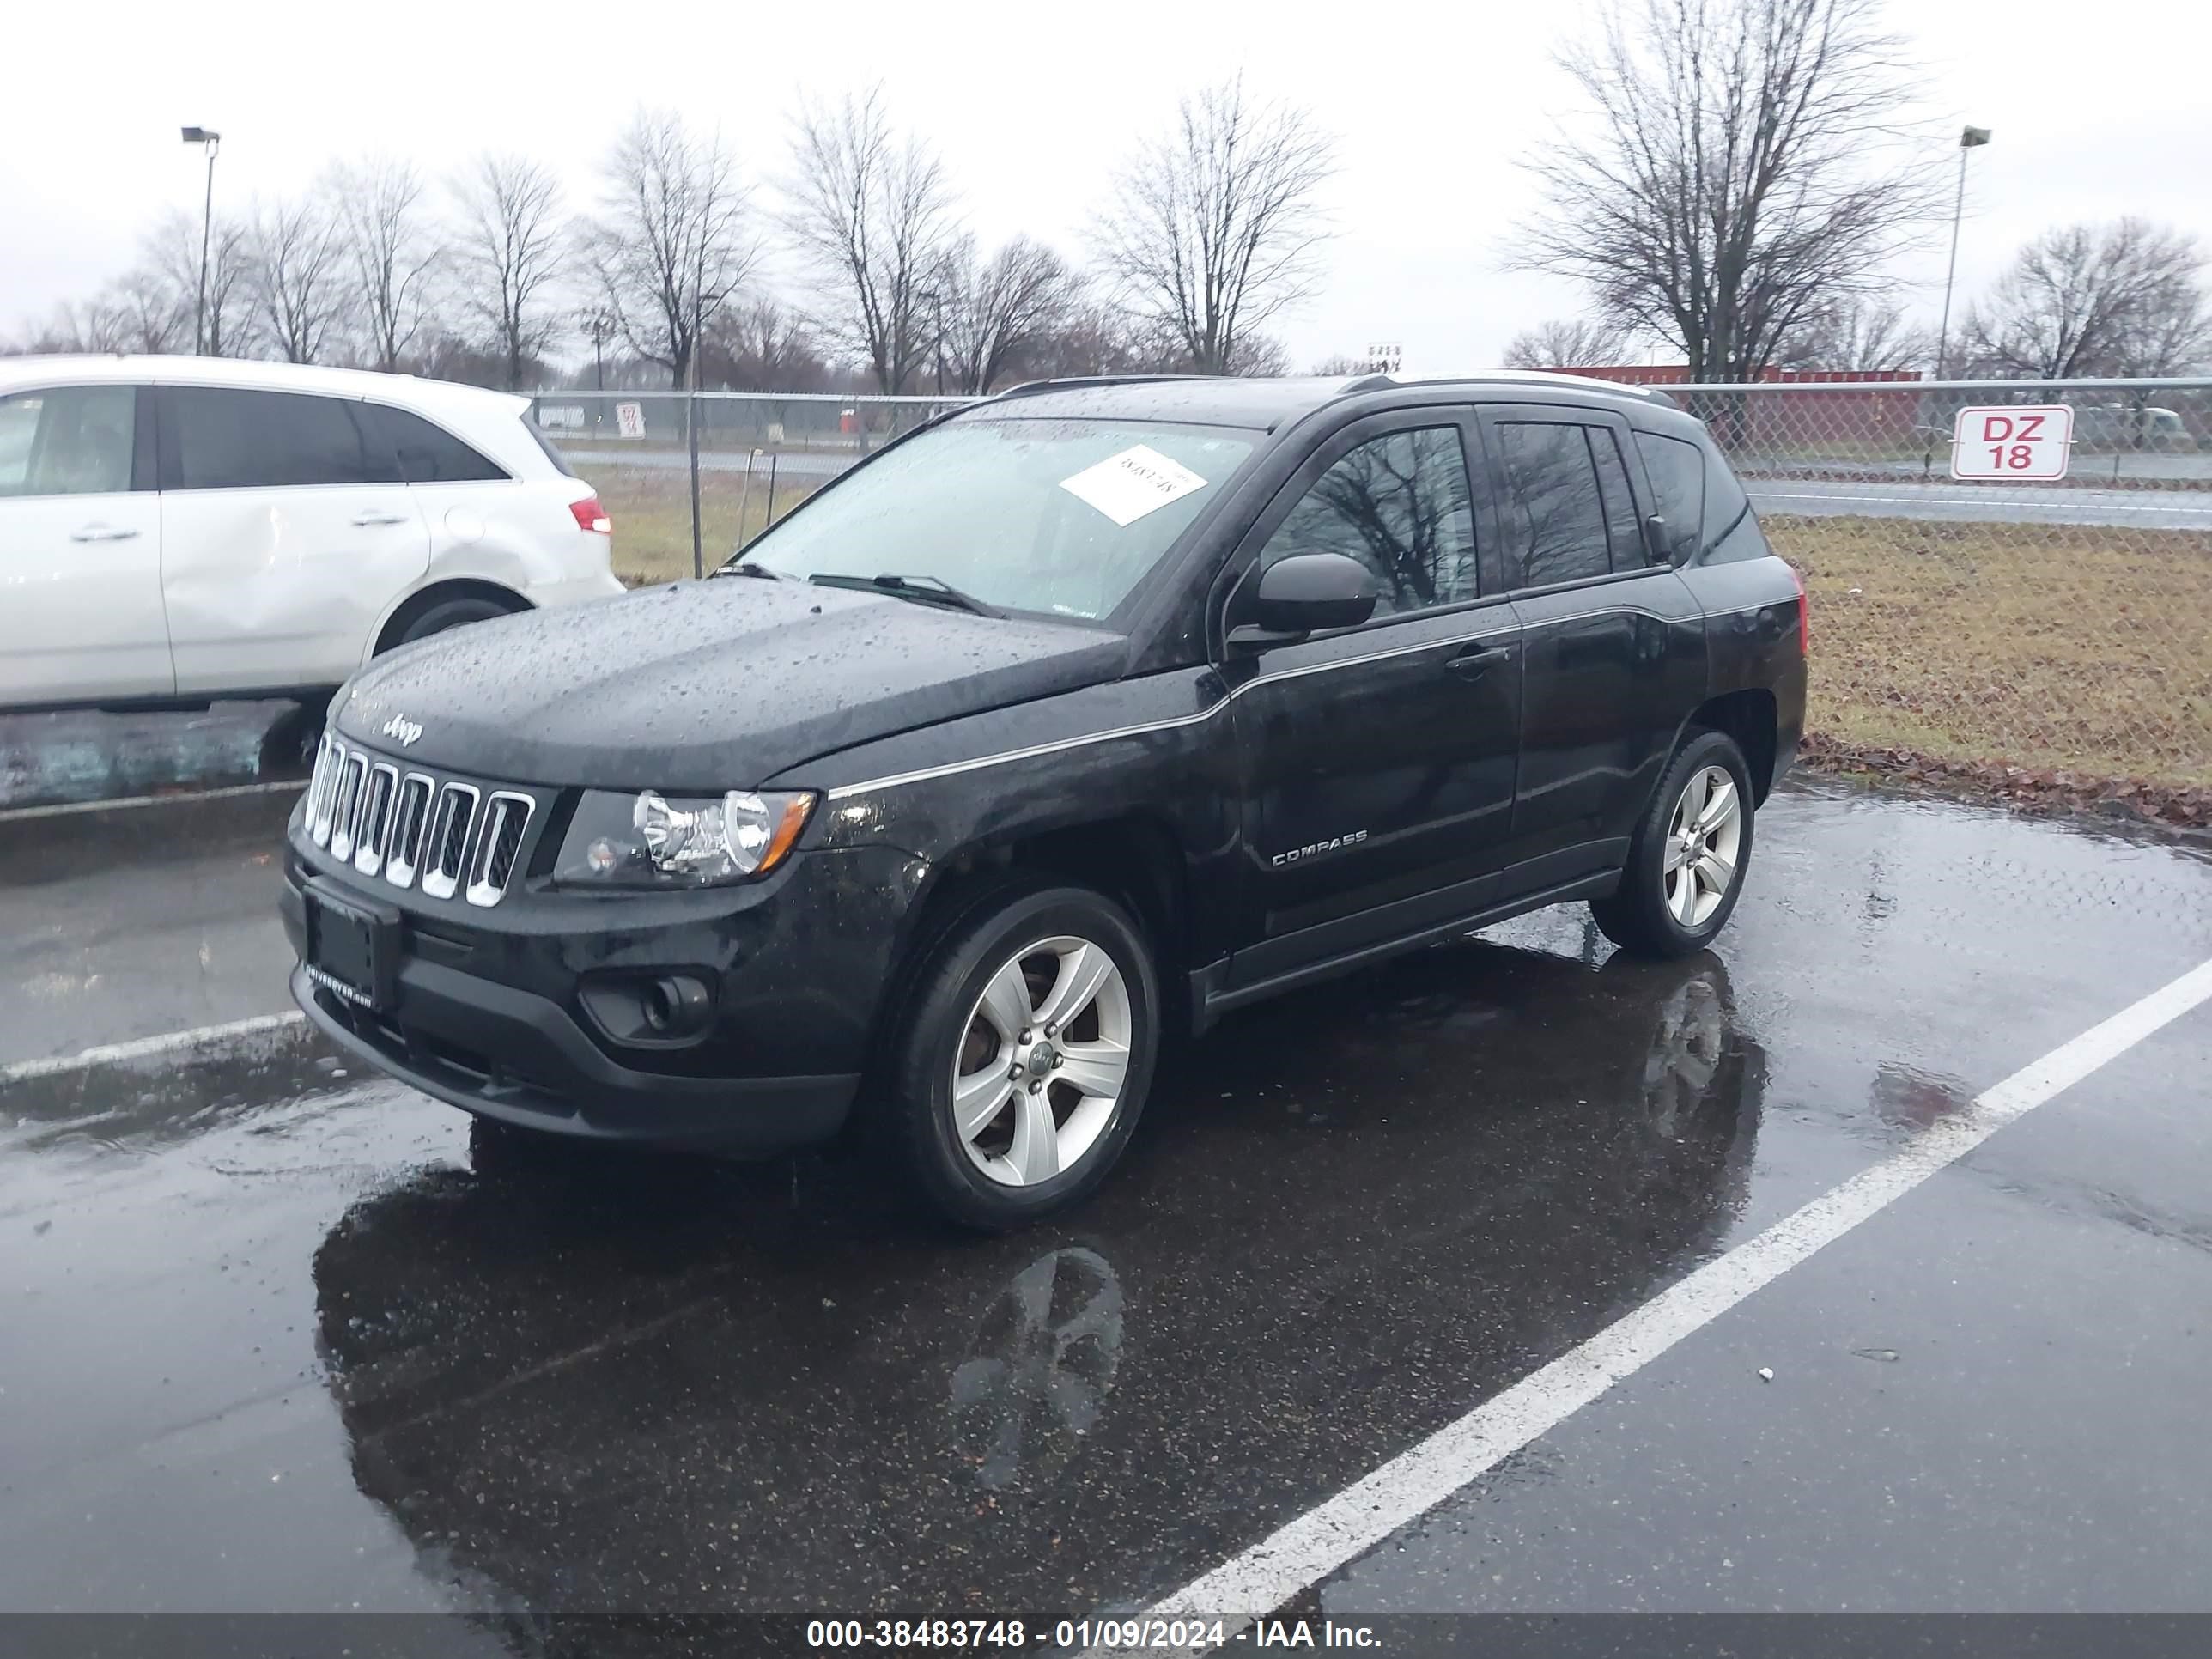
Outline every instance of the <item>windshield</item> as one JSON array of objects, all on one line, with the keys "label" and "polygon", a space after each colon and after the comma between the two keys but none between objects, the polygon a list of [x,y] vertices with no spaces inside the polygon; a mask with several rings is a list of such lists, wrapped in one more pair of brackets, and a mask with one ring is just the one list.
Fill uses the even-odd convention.
[{"label": "windshield", "polygon": [[900,576],[938,581],[992,606],[1097,620],[1121,603],[1251,453],[1255,434],[1219,429],[1104,421],[965,418],[920,434],[880,457],[748,546],[743,560],[782,575]]}]

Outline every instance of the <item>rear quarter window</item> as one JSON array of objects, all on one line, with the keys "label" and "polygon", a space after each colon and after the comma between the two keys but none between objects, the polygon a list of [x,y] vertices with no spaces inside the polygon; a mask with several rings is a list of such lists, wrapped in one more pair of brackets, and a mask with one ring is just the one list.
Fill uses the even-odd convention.
[{"label": "rear quarter window", "polygon": [[539,448],[559,472],[572,478],[577,476],[564,455],[546,434],[526,412],[521,418],[522,423]]},{"label": "rear quarter window", "polygon": [[373,432],[397,458],[404,482],[413,483],[492,481],[507,478],[506,471],[465,442],[422,416],[393,406],[364,402],[361,409]]},{"label": "rear quarter window", "polygon": [[1662,542],[1668,562],[1679,567],[1695,556],[1704,543],[1706,458],[1695,443],[1639,430],[1634,436],[1662,524]]},{"label": "rear quarter window", "polygon": [[1771,553],[1741,484],[1717,448],[1705,448],[1705,482],[1701,563],[1711,565],[1765,557]]},{"label": "rear quarter window", "polygon": [[1638,430],[1636,441],[1663,526],[1662,541],[1669,562],[1678,567],[1695,561],[1707,565],[1766,556],[1770,551],[1742,486],[1717,447]]}]

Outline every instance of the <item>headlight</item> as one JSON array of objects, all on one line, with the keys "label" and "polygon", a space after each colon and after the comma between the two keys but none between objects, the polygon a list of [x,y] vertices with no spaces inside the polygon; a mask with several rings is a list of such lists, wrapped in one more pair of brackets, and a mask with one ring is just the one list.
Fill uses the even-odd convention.
[{"label": "headlight", "polygon": [[809,792],[730,792],[718,798],[666,797],[647,790],[633,797],[592,791],[585,794],[569,826],[554,872],[555,882],[563,884],[660,888],[726,884],[764,874],[781,862],[794,845],[817,798]]}]

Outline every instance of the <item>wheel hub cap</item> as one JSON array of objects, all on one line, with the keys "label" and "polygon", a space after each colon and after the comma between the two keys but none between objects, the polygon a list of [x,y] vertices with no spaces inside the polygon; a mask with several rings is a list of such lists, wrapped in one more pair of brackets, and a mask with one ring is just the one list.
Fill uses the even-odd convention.
[{"label": "wheel hub cap", "polygon": [[957,1045],[951,1076],[951,1126],[968,1159],[989,1179],[1008,1186],[1032,1186],[1072,1170],[1090,1152],[1115,1120],[1136,1036],[1129,988],[1108,951],[1093,941],[1061,934],[1038,940],[1012,954],[987,981]]},{"label": "wheel hub cap", "polygon": [[1668,908],[1678,924],[1687,928],[1703,926],[1733,888],[1742,849],[1743,805],[1732,777],[1723,768],[1708,765],[1689,780],[1674,812],[1667,841],[1663,873]]}]

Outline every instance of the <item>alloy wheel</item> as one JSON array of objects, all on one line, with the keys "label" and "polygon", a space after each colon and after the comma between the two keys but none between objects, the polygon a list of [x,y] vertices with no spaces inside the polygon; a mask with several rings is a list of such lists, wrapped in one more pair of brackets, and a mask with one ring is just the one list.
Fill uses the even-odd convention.
[{"label": "alloy wheel", "polygon": [[986,983],[963,1027],[952,1065],[951,1097],[954,1133],[971,1164],[991,1180],[1011,1188],[1033,1186],[1073,1170],[1100,1140],[1119,1109],[1128,1072],[1134,1034],[1131,998],[1121,971],[1104,948],[1091,940],[1061,934],[1028,945],[1003,961]]},{"label": "alloy wheel", "polygon": [[1662,872],[1668,914],[1683,928],[1694,930],[1703,925],[1723,902],[1735,880],[1742,839],[1743,815],[1741,793],[1729,770],[1715,764],[1700,768],[1686,783],[1674,809],[1665,843]]}]

